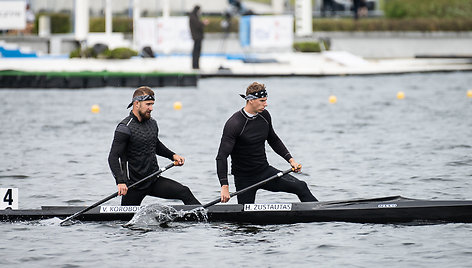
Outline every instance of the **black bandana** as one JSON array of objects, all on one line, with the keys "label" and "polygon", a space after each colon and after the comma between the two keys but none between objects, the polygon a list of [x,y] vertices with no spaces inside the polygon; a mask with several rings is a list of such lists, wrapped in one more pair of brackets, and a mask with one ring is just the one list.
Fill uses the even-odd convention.
[{"label": "black bandana", "polygon": [[267,97],[267,92],[265,89],[254,93],[253,93],[246,95],[240,94],[240,96],[246,100],[251,100],[261,98]]},{"label": "black bandana", "polygon": [[155,100],[154,96],[150,95],[139,95],[141,96],[137,96],[133,98],[131,102],[128,106],[127,108],[129,108],[133,105],[134,101],[142,101]]}]

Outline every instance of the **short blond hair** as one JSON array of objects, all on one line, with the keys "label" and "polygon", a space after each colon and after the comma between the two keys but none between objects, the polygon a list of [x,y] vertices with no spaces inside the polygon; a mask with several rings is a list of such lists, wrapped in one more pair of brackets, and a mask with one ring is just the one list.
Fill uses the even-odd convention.
[{"label": "short blond hair", "polygon": [[250,94],[252,94],[266,89],[265,85],[257,82],[254,82],[250,85],[249,85],[246,91],[246,96]]}]

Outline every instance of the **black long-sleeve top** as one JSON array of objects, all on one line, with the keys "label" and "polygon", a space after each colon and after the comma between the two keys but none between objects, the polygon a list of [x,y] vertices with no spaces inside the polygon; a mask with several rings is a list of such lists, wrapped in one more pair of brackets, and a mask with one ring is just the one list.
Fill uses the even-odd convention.
[{"label": "black long-sleeve top", "polygon": [[288,161],[292,156],[274,130],[269,112],[265,110],[253,117],[249,117],[242,109],[232,115],[225,124],[216,160],[217,170],[217,174],[221,185],[228,185],[228,181],[227,177],[228,171],[227,158],[231,154],[232,174],[236,176],[250,176],[268,167],[268,163],[265,150],[265,142],[266,140],[274,151]]},{"label": "black long-sleeve top", "polygon": [[193,40],[203,40],[204,36],[204,24],[201,20],[197,12],[198,11],[194,9],[189,15],[189,23],[191,34]]},{"label": "black long-sleeve top", "polygon": [[[130,115],[121,121],[116,128],[113,141],[108,159],[109,165],[117,184],[124,183],[129,185],[140,180],[145,177],[151,174],[159,169],[156,154],[172,160],[174,153],[170,150],[159,140],[158,135],[159,130],[157,123],[153,118],[140,122],[134,114],[130,111]],[[139,188],[144,188],[152,182],[151,180],[147,183],[143,183]]]}]

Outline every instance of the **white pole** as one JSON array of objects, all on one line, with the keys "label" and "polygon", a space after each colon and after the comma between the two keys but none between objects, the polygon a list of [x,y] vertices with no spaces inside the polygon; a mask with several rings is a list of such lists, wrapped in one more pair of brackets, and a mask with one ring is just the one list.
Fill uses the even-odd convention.
[{"label": "white pole", "polygon": [[113,30],[112,29],[112,9],[111,0],[106,0],[105,5],[105,32],[107,36],[111,36]]},{"label": "white pole", "polygon": [[168,18],[170,15],[170,5],[169,0],[163,0],[164,4],[163,2],[163,16],[164,18]]},{"label": "white pole", "polygon": [[284,12],[284,0],[273,0],[271,1],[272,5],[272,9],[274,14],[283,14]]},{"label": "white pole", "polygon": [[140,16],[139,0],[133,0],[133,45],[134,49],[137,49],[137,38],[135,34],[135,30],[137,26],[137,21],[139,20]]},{"label": "white pole", "polygon": [[311,0],[296,0],[295,12],[296,20],[296,35],[299,36],[304,36],[311,35],[313,31],[312,24],[312,5]]},{"label": "white pole", "polygon": [[89,0],[75,0],[75,39],[79,41],[86,41],[89,30]]}]

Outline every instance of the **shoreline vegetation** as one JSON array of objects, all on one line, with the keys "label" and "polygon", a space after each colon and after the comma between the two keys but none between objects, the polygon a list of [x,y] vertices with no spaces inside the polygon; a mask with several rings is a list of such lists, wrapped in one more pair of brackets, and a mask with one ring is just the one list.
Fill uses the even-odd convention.
[{"label": "shoreline vegetation", "polygon": [[[472,33],[472,0],[380,0],[375,8],[384,14],[380,17],[367,15],[356,20],[345,12],[340,16],[336,15],[332,17],[312,17],[313,32],[344,32],[361,33],[382,32],[405,33],[411,32],[430,33],[440,32],[463,33]],[[45,15],[49,16],[51,20],[51,34],[72,33],[73,27],[71,13],[43,13],[37,15],[33,33],[38,33],[38,21],[40,16]],[[105,51],[101,53],[96,53],[90,48],[83,51],[79,49],[71,53],[70,57],[80,57],[114,59],[125,59],[137,55],[137,52],[121,48],[115,51]],[[212,33],[239,33],[239,16],[232,17],[227,30],[222,27],[224,18],[223,14],[219,15],[208,15],[204,16],[210,22],[205,28],[205,32]],[[306,52],[318,52],[329,49],[330,43],[322,40],[305,40],[294,43],[293,47],[295,51]],[[133,19],[125,14],[115,14],[112,23],[113,32],[128,34],[133,34]],[[105,32],[105,17],[91,17],[89,23],[89,32]],[[258,0],[257,2],[271,4],[269,0]],[[294,1],[289,2],[293,10]],[[181,13],[176,15],[182,16],[187,14]],[[147,14],[152,17],[156,14]]]},{"label": "shoreline vegetation", "polygon": [[[470,18],[373,18],[369,17],[356,20],[349,18],[313,18],[313,31],[337,31],[368,32],[381,31],[404,32],[433,32],[437,31],[454,32],[467,32],[472,31],[472,13]],[[61,14],[48,14],[51,18],[51,30],[52,34],[68,33],[72,31],[72,25],[67,18],[69,15]],[[113,32],[132,33],[132,19],[123,17],[113,17]],[[205,30],[208,33],[222,33],[223,31],[221,24],[223,17],[213,17],[206,17],[210,21]],[[90,32],[105,32],[105,18],[90,18]],[[229,31],[230,33],[238,33],[239,20],[233,17]],[[35,26],[34,33],[37,34],[37,27]]]},{"label": "shoreline vegetation", "polygon": [[[409,31],[424,32],[446,31],[453,32],[457,32],[472,31],[472,1],[468,0],[379,0],[380,8],[384,13],[384,17],[362,17],[355,21],[352,17],[329,17],[325,18],[313,17],[313,31],[363,31],[367,32],[374,31],[382,31],[405,32]],[[73,28],[71,14],[65,13],[41,13],[36,15],[36,19],[33,32],[38,34],[38,20],[40,16],[45,15],[51,17],[51,33],[71,33]],[[114,15],[112,24],[113,32],[132,33],[133,23],[132,18],[125,15]],[[220,16],[203,16],[209,20],[209,25],[206,26],[205,31],[209,33],[216,33],[225,31],[221,26],[223,18],[223,14]],[[90,32],[105,32],[105,17],[91,17],[89,25]],[[230,24],[229,32],[238,32],[239,18],[233,17]],[[186,15],[184,14],[173,14],[176,15]]]}]

